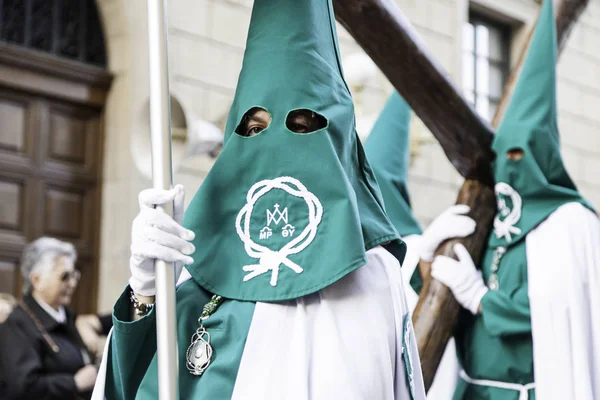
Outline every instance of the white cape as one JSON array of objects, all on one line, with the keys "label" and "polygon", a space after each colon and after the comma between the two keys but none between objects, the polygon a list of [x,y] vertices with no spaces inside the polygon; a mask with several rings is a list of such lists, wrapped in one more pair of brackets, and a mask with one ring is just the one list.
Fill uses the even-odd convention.
[{"label": "white cape", "polygon": [[[431,400],[448,400],[452,399],[456,386],[459,374],[459,366],[456,354],[454,338],[450,338],[443,356],[439,365],[433,382],[427,394],[427,398]],[[402,238],[407,243],[408,250],[402,268],[402,273],[407,301],[411,314],[414,310],[419,298],[418,294],[414,291],[410,285],[410,280],[420,260],[420,255],[421,235],[411,235]]]},{"label": "white cape", "polygon": [[600,221],[594,213],[578,203],[569,203],[559,208],[534,230],[526,236],[526,244],[529,292],[534,352],[534,369],[536,389],[536,398],[544,400],[585,400],[600,399]]},{"label": "white cape", "polygon": [[[255,309],[232,395],[232,400],[329,400],[333,399],[356,400],[376,399],[381,400],[424,400],[425,396],[416,341],[411,330],[408,348],[413,367],[414,397],[411,396],[404,364],[404,321],[409,312],[404,293],[399,262],[381,246],[367,251],[367,264],[317,293],[284,303],[257,303]],[[93,400],[103,400],[106,375],[106,361],[105,357],[94,391]],[[177,284],[191,278],[185,270]]]}]

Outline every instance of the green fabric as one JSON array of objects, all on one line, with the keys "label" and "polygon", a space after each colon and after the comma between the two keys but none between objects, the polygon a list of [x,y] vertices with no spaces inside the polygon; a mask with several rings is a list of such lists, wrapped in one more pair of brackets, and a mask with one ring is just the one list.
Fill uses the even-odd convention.
[{"label": "green fabric", "polygon": [[[209,301],[211,295],[191,280],[182,285],[177,291],[177,315],[179,350],[179,398],[184,399],[198,398],[209,399],[227,399],[231,397],[255,306],[254,302],[225,301],[219,306],[215,313],[203,323],[210,335],[210,341],[214,351],[212,362],[202,376],[198,377],[190,374],[186,367],[186,351],[191,342],[191,337],[198,327],[198,318],[201,314],[203,305]],[[111,342],[106,384],[106,399],[134,399],[141,400],[158,398],[158,389],[155,316],[154,312],[135,322],[124,322],[129,320],[129,287],[117,302],[113,315],[114,326]]]},{"label": "green fabric", "polygon": [[[560,206],[570,202],[580,202],[591,209],[590,205],[583,199],[566,171],[561,158],[557,116],[556,91],[556,64],[557,56],[556,29],[552,1],[545,0],[527,57],[510,103],[493,143],[493,149],[498,157],[493,165],[496,182],[509,185],[520,196],[522,203],[520,219],[514,225],[514,231],[506,236],[499,236],[498,230],[490,237],[489,246],[502,246],[519,241]],[[515,203],[515,197],[504,195],[497,184],[497,192],[499,204],[499,221],[506,221],[508,216],[519,207]],[[524,150],[523,159],[516,161],[507,159],[506,152],[516,148]]]},{"label": "green fabric", "polygon": [[[456,346],[460,365],[472,379],[485,379],[512,383],[525,384],[534,382],[533,351],[527,277],[526,248],[525,241],[521,241],[510,247],[502,259],[498,270],[499,288],[496,292],[491,290],[482,298],[482,313],[474,317],[470,312],[463,310],[455,333]],[[494,388],[486,388],[468,384],[460,379],[453,399],[470,400],[482,399],[489,400],[517,400],[520,394],[514,391]],[[482,266],[482,274],[486,284],[490,276],[494,249],[487,249]]]},{"label": "green fabric", "polygon": [[401,236],[407,236],[415,234],[422,235],[422,230],[413,214],[411,209],[407,183],[410,158],[409,129],[411,114],[411,109],[401,96],[395,91],[388,100],[365,143],[365,152],[377,179],[383,198],[387,214]]},{"label": "green fabric", "polygon": [[130,322],[131,304],[129,299],[130,287],[128,286],[116,302],[113,311],[113,328],[109,350],[105,391],[106,400],[127,399],[134,399],[140,384],[156,352],[156,338],[155,315],[153,310],[145,317],[135,322]]},{"label": "green fabric", "polygon": [[[184,225],[196,233],[194,264],[188,268],[193,278],[207,290],[231,299],[254,301],[280,301],[304,296],[328,286],[366,263],[366,250],[391,241],[389,249],[402,261],[406,248],[384,211],[380,193],[356,133],[352,98],[342,75],[331,0],[255,0],[242,69],[226,128],[223,150],[186,212]],[[286,118],[289,112],[298,109],[311,109],[329,120],[325,128],[309,134],[296,134],[286,128]],[[273,118],[269,127],[256,136],[244,137],[234,132],[246,112],[256,106],[267,109]]]},{"label": "green fabric", "polygon": [[424,285],[423,279],[420,272],[420,268],[416,267],[411,277],[410,281],[410,285],[417,294],[421,294],[420,293]]}]

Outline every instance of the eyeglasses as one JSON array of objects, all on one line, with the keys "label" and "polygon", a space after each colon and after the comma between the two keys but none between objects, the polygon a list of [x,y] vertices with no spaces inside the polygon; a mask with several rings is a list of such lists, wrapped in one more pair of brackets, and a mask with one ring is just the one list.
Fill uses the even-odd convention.
[{"label": "eyeglasses", "polygon": [[66,271],[61,274],[60,279],[63,282],[67,282],[71,280],[78,282],[81,276],[80,271],[76,270],[71,270],[73,271]]}]

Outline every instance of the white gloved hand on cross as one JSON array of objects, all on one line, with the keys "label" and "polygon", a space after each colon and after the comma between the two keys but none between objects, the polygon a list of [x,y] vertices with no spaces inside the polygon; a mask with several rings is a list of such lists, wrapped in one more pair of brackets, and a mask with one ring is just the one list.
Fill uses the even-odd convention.
[{"label": "white gloved hand on cross", "polygon": [[465,215],[470,211],[470,207],[466,205],[454,205],[446,210],[431,223],[422,235],[420,256],[423,261],[429,262],[433,261],[435,252],[443,241],[450,239],[466,237],[475,231],[476,224],[473,219]]},{"label": "white gloved hand on cross", "polygon": [[488,291],[488,289],[484,282],[480,271],[476,269],[475,265],[467,249],[461,244],[454,245],[454,251],[459,260],[457,261],[449,257],[443,256],[437,256],[433,262],[431,268],[431,273],[432,277],[447,286],[452,292],[457,301],[465,308],[474,314],[478,314],[481,300]]}]

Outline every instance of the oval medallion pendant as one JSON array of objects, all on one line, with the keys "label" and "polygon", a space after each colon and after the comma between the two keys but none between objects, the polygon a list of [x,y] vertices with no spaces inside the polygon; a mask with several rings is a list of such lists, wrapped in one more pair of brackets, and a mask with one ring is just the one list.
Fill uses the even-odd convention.
[{"label": "oval medallion pendant", "polygon": [[211,362],[212,358],[213,350],[210,344],[210,335],[203,326],[200,326],[192,337],[191,343],[186,352],[186,362],[188,370],[192,375],[200,376],[207,369]]}]

